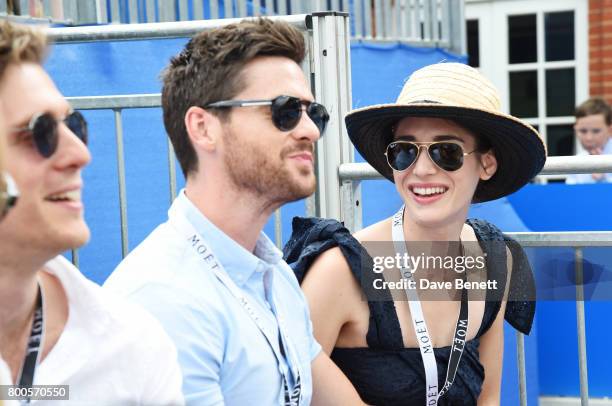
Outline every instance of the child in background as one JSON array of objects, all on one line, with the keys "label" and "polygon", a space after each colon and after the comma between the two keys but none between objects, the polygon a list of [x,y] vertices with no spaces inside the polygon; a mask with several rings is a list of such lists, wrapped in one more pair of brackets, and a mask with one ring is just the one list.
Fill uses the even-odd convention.
[{"label": "child in background", "polygon": [[[575,133],[578,140],[582,146],[583,150],[576,155],[589,155],[612,154],[612,142],[610,139],[612,132],[612,110],[609,104],[602,98],[595,97],[587,100],[578,106],[575,113],[576,121],[574,128]],[[612,182],[612,174],[608,173],[595,173],[591,174],[573,174],[568,176],[566,180],[566,184],[576,184],[595,183]]]}]

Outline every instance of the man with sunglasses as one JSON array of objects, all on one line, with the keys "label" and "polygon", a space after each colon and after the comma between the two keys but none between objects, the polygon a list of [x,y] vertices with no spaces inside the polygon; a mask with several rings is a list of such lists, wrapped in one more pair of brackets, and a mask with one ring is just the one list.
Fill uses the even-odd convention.
[{"label": "man with sunglasses", "polygon": [[160,226],[121,263],[105,284],[142,304],[161,321],[177,346],[184,377],[184,391],[187,403],[200,405],[247,404],[267,405],[360,404],[358,396],[347,380],[323,352],[314,339],[307,306],[296,280],[279,251],[262,231],[271,214],[283,204],[309,196],[315,190],[314,145],[324,131],[329,117],[324,107],[315,101],[300,66],[306,53],[302,33],[285,23],[258,18],[195,35],[163,74],[162,102],[165,126],[186,178],[186,185],[170,208],[168,221]]},{"label": "man with sunglasses", "polygon": [[[23,390],[38,393],[34,385],[53,385],[43,398],[50,394],[82,404],[92,402],[98,404],[182,404],[181,379],[176,350],[158,322],[143,309],[111,294],[88,280],[60,253],[85,245],[90,235],[83,216],[81,169],[91,160],[87,145],[87,126],[82,115],[72,110],[41,65],[46,47],[46,39],[42,33],[27,27],[1,22],[0,30],[0,114],[6,118],[6,168],[20,192],[19,199],[0,223],[0,356],[8,366],[11,381]],[[12,393],[4,391],[0,396],[5,397]]]}]

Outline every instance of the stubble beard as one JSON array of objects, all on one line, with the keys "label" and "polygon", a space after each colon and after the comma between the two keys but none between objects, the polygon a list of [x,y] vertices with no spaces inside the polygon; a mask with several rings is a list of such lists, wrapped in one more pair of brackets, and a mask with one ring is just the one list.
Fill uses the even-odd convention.
[{"label": "stubble beard", "polygon": [[[286,158],[289,154],[299,151],[312,151],[312,144],[305,142],[298,143],[294,146],[283,148],[278,156],[271,156],[271,152],[263,148],[258,148],[253,145],[239,143],[234,133],[229,131],[225,134],[226,146],[227,146],[224,161],[225,167],[231,181],[237,190],[249,192],[271,204],[279,205],[301,199],[310,196],[315,190],[316,184],[312,169],[300,168],[298,173],[299,179],[292,175],[286,164]],[[307,182],[304,178],[310,178]]]}]

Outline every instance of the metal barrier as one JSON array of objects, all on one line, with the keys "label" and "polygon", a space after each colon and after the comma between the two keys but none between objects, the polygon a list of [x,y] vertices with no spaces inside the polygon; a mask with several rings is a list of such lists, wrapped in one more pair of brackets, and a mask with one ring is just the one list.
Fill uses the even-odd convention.
[{"label": "metal barrier", "polygon": [[74,0],[70,1],[56,0],[0,0],[0,15],[46,22],[56,22],[69,25],[123,23],[146,23],[228,18],[241,18],[260,15],[274,15],[307,14],[326,11],[348,12],[352,17],[352,39],[374,41],[398,41],[423,46],[435,46],[449,49],[456,53],[465,54],[464,0],[314,0],[310,1],[292,0],[141,0]]},{"label": "metal barrier", "polygon": [[[588,392],[588,376],[586,344],[583,273],[583,251],[585,247],[601,246],[612,247],[612,232],[521,232],[507,234],[514,238],[524,247],[573,247],[575,251],[576,299],[578,350],[579,358],[579,371],[581,406],[589,405]],[[385,179],[372,167],[366,163],[347,163],[340,165],[338,170],[341,181],[342,199],[341,215],[337,218],[342,218],[346,226],[352,231],[362,228],[361,219],[360,188],[360,182],[364,180]],[[578,173],[601,173],[612,172],[612,155],[601,155],[599,156],[571,156],[549,157],[540,175],[554,175]],[[517,331],[517,358],[519,385],[519,397],[521,406],[527,406],[527,387],[525,365],[525,358],[524,335]]]},{"label": "metal barrier", "polygon": [[[337,145],[325,145],[340,138],[345,131],[343,117],[351,109],[348,14],[331,12],[308,15],[296,15],[270,18],[287,22],[302,31],[305,37],[308,52],[302,67],[316,99],[327,106],[331,118],[326,130],[328,136],[321,139],[317,146],[316,174],[319,178],[317,196],[334,196],[333,190],[321,190],[328,184],[337,183],[337,162],[350,162],[354,159],[352,149],[345,142],[342,155],[338,153]],[[223,19],[180,22],[62,28],[52,28],[48,30],[49,38],[56,43],[69,43],[187,37],[199,32],[234,22],[239,19]],[[135,95],[81,97],[68,97],[74,108],[82,110],[113,110],[114,114],[117,151],[118,185],[120,210],[122,258],[128,254],[127,196],[125,177],[125,159],[123,149],[123,135],[122,114],[123,109],[161,107],[160,94],[141,94]],[[176,169],[172,148],[169,143],[168,163],[169,167],[169,202],[176,196]],[[325,208],[331,204],[325,198],[319,199],[307,198],[307,215],[325,215]],[[278,247],[282,247],[281,211],[275,213],[275,241]],[[78,266],[78,251],[73,251],[73,262]]]},{"label": "metal barrier", "polygon": [[[317,145],[317,164],[318,188],[314,198],[308,199],[307,214],[341,219],[350,230],[361,229],[360,181],[383,178],[370,165],[362,163],[353,163],[353,149],[346,135],[343,117],[350,108],[351,95],[350,88],[349,28],[346,14],[330,13],[317,13],[313,15],[276,17],[296,26],[303,31],[308,43],[309,55],[303,66],[316,98],[327,106],[332,116],[327,130],[330,136],[322,138]],[[210,29],[234,21],[233,20],[203,21],[49,29],[49,36],[58,43],[184,37],[205,29]],[[588,396],[584,307],[584,293],[582,289],[582,248],[595,245],[612,246],[612,233],[511,233],[523,246],[566,246],[570,243],[576,250],[577,330],[579,347],[580,383],[582,405],[588,405]],[[123,151],[122,110],[134,108],[158,108],[160,104],[160,94],[83,97],[67,98],[75,108],[84,110],[105,109],[114,111],[117,150],[118,180],[123,257],[127,254],[128,246],[127,207],[125,177],[125,162]],[[542,174],[554,174],[612,172],[612,156],[589,156],[585,157],[551,157],[547,161]],[[526,387],[524,337],[519,332],[517,339],[519,386],[521,405],[526,405]],[[168,153],[169,177],[169,202],[176,196],[176,170],[171,146]],[[282,244],[281,226],[281,211],[275,212],[275,238],[277,245]],[[73,262],[78,265],[78,251],[73,253]]]},{"label": "metal barrier", "polygon": [[[583,249],[587,247],[612,247],[612,232],[549,232],[545,233],[529,232],[507,233],[525,247],[573,247],[575,252],[576,308],[580,391],[581,405],[585,406],[589,405],[588,390],[588,379],[587,356],[584,298],[583,269]],[[524,335],[517,331],[517,352],[519,372],[519,389],[521,406],[526,405],[526,379],[525,368]],[[601,168],[597,168],[594,164],[593,169],[587,173],[599,172]],[[612,160],[608,165],[612,168]]]}]

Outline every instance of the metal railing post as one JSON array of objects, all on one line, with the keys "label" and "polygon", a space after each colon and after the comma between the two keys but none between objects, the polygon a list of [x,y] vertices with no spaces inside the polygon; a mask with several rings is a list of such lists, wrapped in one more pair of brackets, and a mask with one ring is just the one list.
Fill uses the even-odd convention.
[{"label": "metal railing post", "polygon": [[275,239],[275,243],[278,248],[282,250],[283,243],[282,240],[282,219],[281,208],[278,209],[274,211],[274,225]]},{"label": "metal railing post", "polygon": [[589,402],[588,395],[588,372],[586,346],[586,332],[585,321],[583,271],[583,251],[581,247],[575,247],[575,254],[576,303],[577,321],[577,333],[578,345],[579,367],[580,392],[581,402],[581,406],[588,406]]},{"label": "metal railing post", "polygon": [[129,251],[128,242],[127,206],[127,201],[124,152],[123,134],[123,130],[121,113],[121,109],[113,109],[114,111],[117,154],[118,182],[120,209],[121,241],[122,245],[122,258],[126,257]]},{"label": "metal railing post", "polygon": [[232,0],[224,0],[224,4],[223,2],[224,8],[224,17],[227,18],[231,18],[235,17],[233,13]]},{"label": "metal railing post", "polygon": [[137,23],[141,22],[139,18],[138,8],[138,4],[137,0],[129,0],[128,5],[129,6],[127,11],[129,15],[129,23]]},{"label": "metal railing post", "polygon": [[351,107],[350,72],[350,49],[349,42],[350,36],[347,13],[324,12],[312,14],[313,48],[312,46],[314,92],[316,99],[327,107],[331,117],[326,130],[327,135],[318,141],[316,166],[317,182],[317,216],[342,219],[340,188],[340,181],[338,171],[339,164],[353,161],[353,149],[346,135],[344,117]]},{"label": "metal railing post", "polygon": [[516,332],[517,354],[518,380],[519,386],[519,394],[520,406],[527,406],[527,392],[526,377],[525,356],[525,352],[524,335],[518,331]]},{"label": "metal railing post", "polygon": [[218,19],[219,17],[219,11],[218,4],[216,0],[209,2],[210,12],[211,13],[210,16],[211,19]]},{"label": "metal railing post", "polygon": [[119,23],[121,22],[120,9],[119,0],[110,0],[111,7],[110,8],[110,18],[109,22],[115,23]]},{"label": "metal railing post", "polygon": [[466,38],[465,8],[464,1],[450,0],[452,5],[453,12],[450,16],[449,21],[450,25],[448,43],[447,43],[451,51],[461,55],[465,55],[467,51]]},{"label": "metal railing post", "polygon": [[194,20],[201,20],[205,18],[204,8],[203,1],[201,0],[194,0],[192,3]]},{"label": "metal railing post", "polygon": [[373,21],[371,0],[363,0],[364,23],[365,27],[363,34],[364,38],[365,39],[369,40],[373,39]]},{"label": "metal railing post", "polygon": [[420,0],[412,0],[414,1],[412,9],[412,30],[411,41],[419,41],[423,38],[421,26],[422,25],[421,20],[421,11]]},{"label": "metal railing post", "polygon": [[384,33],[385,31],[383,26],[384,24],[384,18],[382,0],[374,0],[374,17],[372,21],[374,25],[374,29],[372,30],[372,34],[373,38],[378,39],[384,38]]},{"label": "metal railing post", "polygon": [[354,32],[353,37],[356,38],[364,38],[363,25],[363,6],[364,0],[354,0],[352,4],[353,4],[352,12],[353,20],[352,18],[354,28]]},{"label": "metal railing post", "polygon": [[253,0],[252,4],[253,10],[253,15],[256,16],[261,15],[261,0]]},{"label": "metal railing post", "polygon": [[178,14],[176,19],[180,21],[184,21],[189,20],[189,11],[188,0],[179,0],[178,5]]},{"label": "metal railing post", "polygon": [[148,23],[152,23],[157,22],[157,18],[158,12],[155,7],[155,0],[146,0],[145,4],[146,10],[146,18]]},{"label": "metal railing post", "polygon": [[383,15],[383,21],[384,21],[382,29],[382,35],[384,39],[389,39],[393,38],[395,33],[395,29],[393,20],[391,16],[392,15],[391,8],[392,10],[391,0],[383,0],[383,7],[382,11]]},{"label": "metal railing post", "polygon": [[422,11],[423,9],[423,35],[422,37],[424,41],[433,41],[432,17],[431,10],[432,10],[431,5],[431,0],[423,0]]},{"label": "metal railing post", "polygon": [[71,257],[72,257],[71,261],[74,266],[78,268],[79,268],[79,253],[78,249],[72,249],[71,252]]}]

